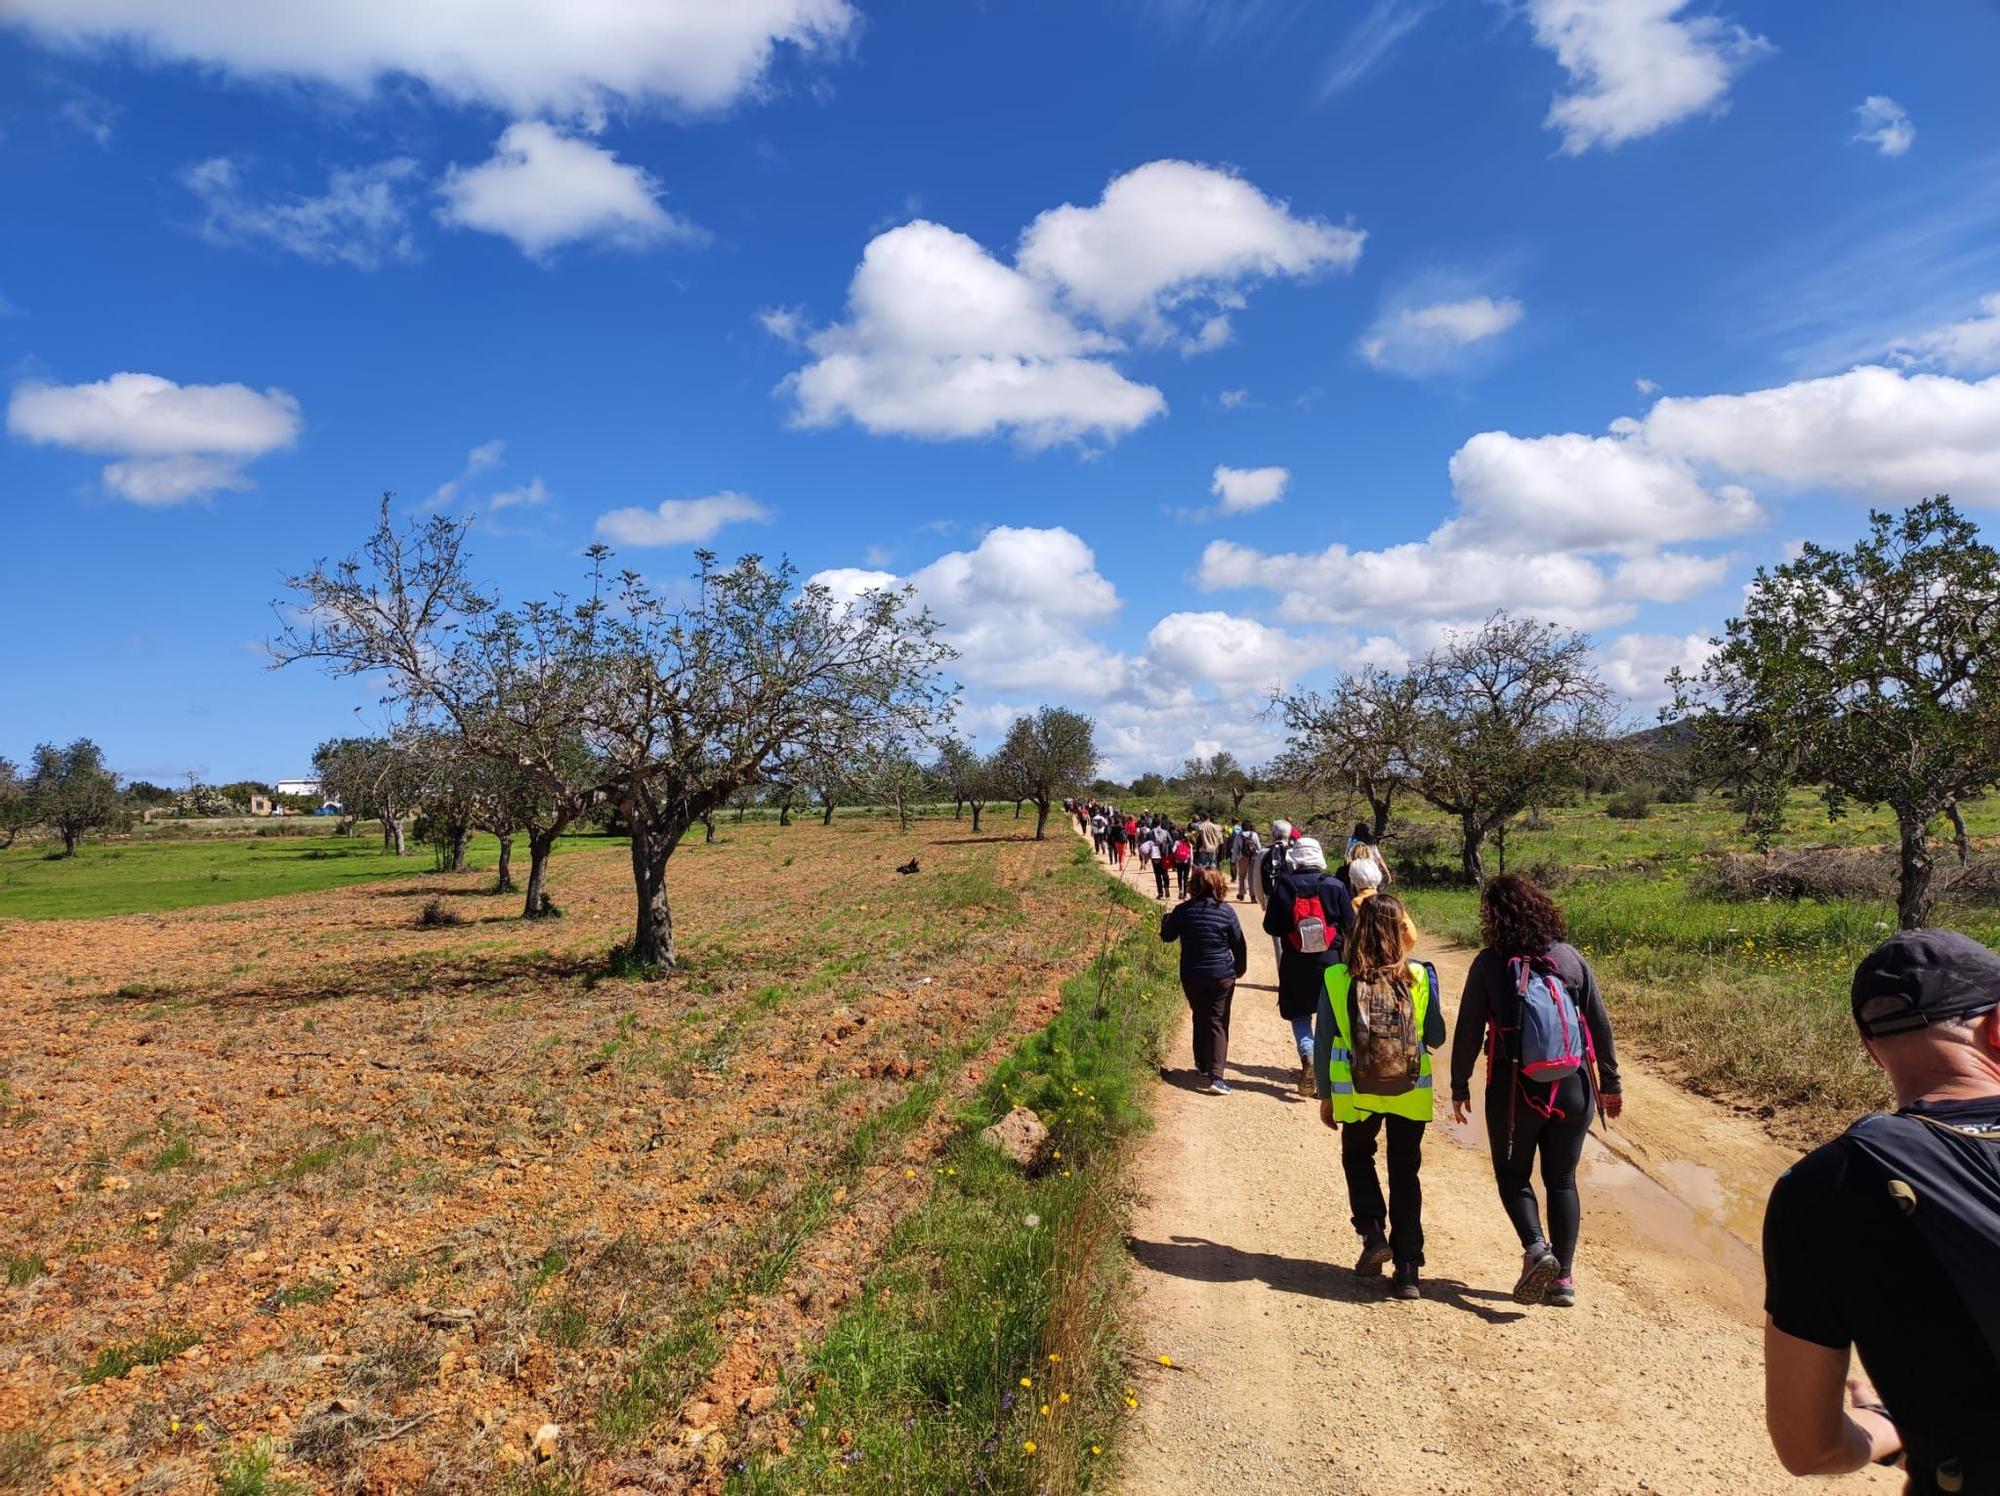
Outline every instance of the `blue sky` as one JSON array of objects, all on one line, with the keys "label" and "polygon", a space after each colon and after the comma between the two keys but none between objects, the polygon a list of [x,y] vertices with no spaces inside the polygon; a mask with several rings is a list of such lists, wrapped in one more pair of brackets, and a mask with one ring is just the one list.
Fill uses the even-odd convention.
[{"label": "blue sky", "polygon": [[1061,700],[1098,715],[1114,768],[1135,772],[1223,746],[1260,759],[1278,745],[1258,706],[1271,687],[1401,658],[1504,605],[1588,628],[1638,716],[1728,613],[1749,573],[1801,538],[1850,538],[1867,508],[1949,489],[1974,507],[2000,501],[2000,35],[2000,6],[1645,0],[1029,0],[984,6],[947,0],[581,0],[568,4],[17,0],[0,19],[0,364],[8,415],[0,452],[10,620],[0,754],[87,733],[133,777],[294,775],[320,739],[379,719],[366,688],[264,663],[280,573],[353,548],[386,488],[400,507],[476,513],[478,569],[515,598],[570,586],[597,535],[654,577],[684,575],[695,544],[784,555],[838,587],[911,579],[960,645],[966,728],[988,738],[1015,708]]}]

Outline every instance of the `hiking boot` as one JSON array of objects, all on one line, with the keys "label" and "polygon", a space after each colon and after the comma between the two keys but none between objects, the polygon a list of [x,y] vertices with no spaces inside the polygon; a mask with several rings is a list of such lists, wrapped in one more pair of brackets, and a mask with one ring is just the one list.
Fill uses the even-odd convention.
[{"label": "hiking boot", "polygon": [[1215,1096],[1226,1096],[1231,1094],[1231,1089],[1225,1081],[1219,1078],[1212,1078],[1205,1089],[1207,1094]]},{"label": "hiking boot", "polygon": [[1371,1231],[1365,1234],[1363,1248],[1354,1268],[1355,1274],[1360,1277],[1379,1277],[1393,1255],[1385,1237],[1378,1231]]},{"label": "hiking boot", "polygon": [[1298,1095],[1306,1099],[1314,1099],[1316,1095],[1316,1085],[1313,1062],[1302,1059],[1297,1084]]},{"label": "hiking boot", "polygon": [[1419,1270],[1415,1264],[1398,1264],[1389,1291],[1392,1298],[1404,1300],[1419,1300],[1422,1296],[1419,1278]]},{"label": "hiking boot", "polygon": [[1559,1260],[1545,1246],[1531,1249],[1524,1254],[1523,1270],[1513,1290],[1514,1301],[1523,1304],[1539,1304],[1561,1273]]},{"label": "hiking boot", "polygon": [[1544,1304],[1554,1307],[1571,1308],[1576,1304],[1576,1289],[1573,1277],[1559,1277],[1548,1288],[1543,1300]]}]

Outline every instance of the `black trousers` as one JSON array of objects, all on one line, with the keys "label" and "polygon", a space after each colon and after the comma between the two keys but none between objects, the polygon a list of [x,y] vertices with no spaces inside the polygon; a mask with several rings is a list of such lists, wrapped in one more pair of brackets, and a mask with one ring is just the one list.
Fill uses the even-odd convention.
[{"label": "black trousers", "polygon": [[[1386,1221],[1395,1264],[1421,1267],[1424,1262],[1420,1166],[1426,1122],[1394,1115],[1372,1114],[1361,1121],[1344,1123],[1340,1129],[1342,1164],[1348,1188],[1353,1225],[1359,1234],[1382,1230]],[[1387,1206],[1374,1164],[1378,1136],[1386,1127],[1389,1190]]]},{"label": "black trousers", "polygon": [[1222,1080],[1228,1051],[1230,1014],[1235,983],[1235,978],[1185,977],[1182,987],[1192,1013],[1192,1037],[1195,1067],[1198,1073],[1212,1080]]},{"label": "black trousers", "polygon": [[1153,865],[1153,869],[1158,897],[1165,898],[1169,891],[1170,870],[1167,861],[1161,858],[1155,858]]},{"label": "black trousers", "polygon": [[1174,868],[1178,893],[1183,896],[1187,895],[1190,872],[1189,865],[1176,863]]},{"label": "black trousers", "polygon": [[[1567,1078],[1557,1086],[1551,1118],[1529,1105],[1507,1067],[1499,1067],[1485,1091],[1484,1111],[1500,1198],[1525,1250],[1545,1242],[1558,1259],[1565,1275],[1570,1274],[1580,1230],[1581,1209],[1576,1173],[1595,1108],[1587,1083],[1578,1075]],[[1546,1236],[1532,1178],[1538,1156],[1547,1208]],[[1536,1101],[1549,1105],[1547,1085],[1534,1089]]]}]

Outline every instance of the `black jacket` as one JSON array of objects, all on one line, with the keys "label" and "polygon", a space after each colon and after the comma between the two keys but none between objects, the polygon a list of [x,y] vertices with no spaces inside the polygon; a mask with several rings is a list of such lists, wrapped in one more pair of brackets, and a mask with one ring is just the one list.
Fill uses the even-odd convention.
[{"label": "black jacket", "polygon": [[1231,905],[1211,898],[1183,900],[1162,917],[1159,936],[1163,942],[1181,941],[1180,974],[1184,984],[1192,979],[1211,980],[1240,978],[1247,969],[1247,947],[1241,925]]},{"label": "black jacket", "polygon": [[[1485,1047],[1491,1018],[1497,1013],[1505,1025],[1514,1019],[1518,998],[1508,970],[1508,958],[1492,949],[1481,949],[1471,963],[1456,1019],[1450,1065],[1451,1091],[1454,1100],[1470,1100],[1469,1080]],[[1613,1036],[1607,1010],[1593,973],[1581,954],[1565,942],[1551,945],[1546,955],[1566,984],[1590,1035],[1597,1061],[1598,1088],[1605,1094],[1619,1094],[1622,1089]],[[1512,1070],[1512,1057],[1503,1056],[1495,1063],[1500,1070]]]},{"label": "black jacket", "polygon": [[1340,938],[1330,941],[1328,950],[1321,953],[1304,953],[1294,950],[1288,940],[1283,944],[1279,962],[1279,1011],[1284,1018],[1309,1017],[1317,1012],[1326,968],[1341,963],[1343,944],[1352,924],[1352,904],[1348,887],[1324,871],[1307,869],[1280,874],[1274,878],[1261,926],[1266,933],[1283,938],[1294,929],[1296,900],[1317,892],[1329,923]]}]

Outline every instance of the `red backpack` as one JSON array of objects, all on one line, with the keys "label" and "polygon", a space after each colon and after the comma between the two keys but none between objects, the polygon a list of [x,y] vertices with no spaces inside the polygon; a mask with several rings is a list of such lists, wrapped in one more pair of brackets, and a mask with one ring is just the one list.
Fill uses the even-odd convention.
[{"label": "red backpack", "polygon": [[1287,941],[1295,951],[1310,954],[1321,954],[1332,948],[1337,936],[1328,923],[1323,903],[1316,892],[1295,898],[1292,916],[1292,927],[1286,934]]}]

